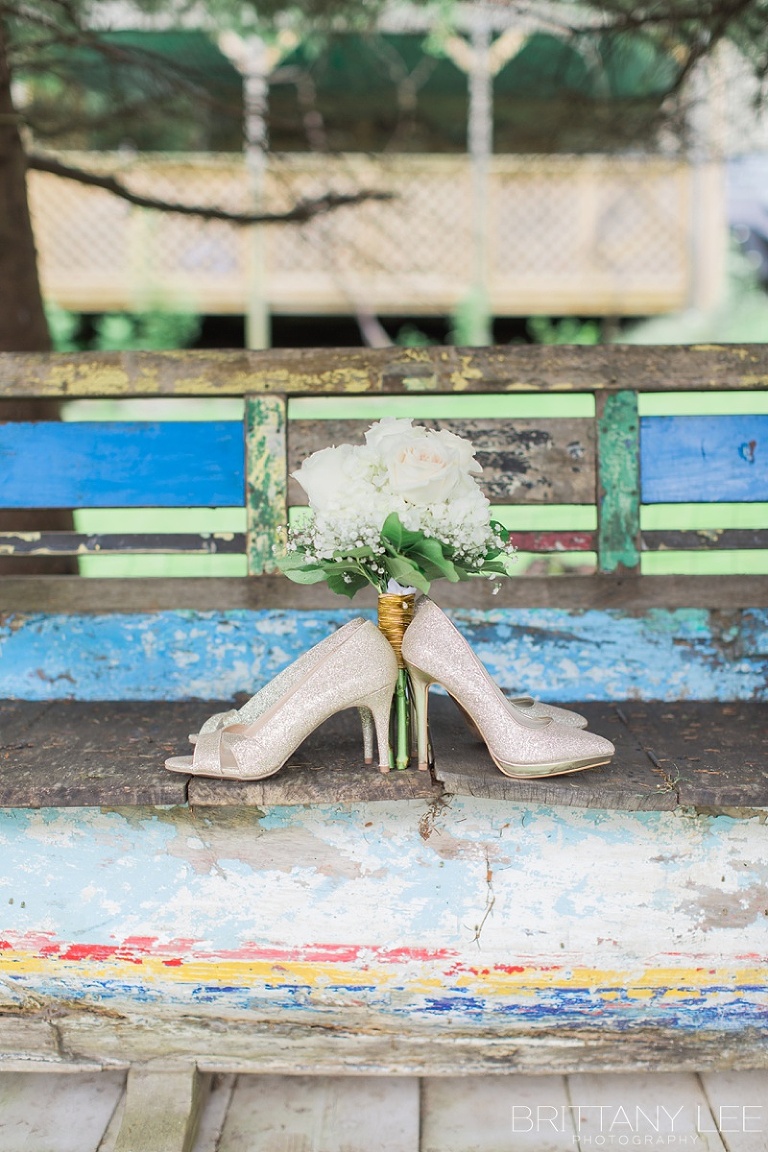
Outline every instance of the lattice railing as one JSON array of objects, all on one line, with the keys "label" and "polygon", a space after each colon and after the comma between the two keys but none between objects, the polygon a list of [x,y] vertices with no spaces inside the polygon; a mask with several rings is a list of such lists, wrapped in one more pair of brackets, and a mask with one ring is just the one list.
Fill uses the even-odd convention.
[{"label": "lattice railing", "polygon": [[[139,307],[157,303],[205,312],[243,312],[252,281],[258,281],[272,311],[301,313],[347,312],[360,305],[384,313],[447,313],[470,291],[475,264],[471,172],[466,156],[270,156],[264,206],[275,209],[328,190],[384,189],[396,194],[392,202],[373,201],[298,225],[265,228],[264,265],[256,268],[247,230],[225,224],[132,209],[109,194],[39,173],[30,174],[31,198],[46,295],[61,306],[90,311]],[[489,296],[495,314],[645,314],[675,310],[694,302],[705,303],[716,281],[724,240],[723,208],[717,170],[707,170],[708,192],[693,210],[694,185],[704,177],[681,161],[636,157],[495,157],[488,182]],[[170,199],[248,210],[248,175],[241,157],[77,155],[75,161],[118,174],[135,189]]]}]

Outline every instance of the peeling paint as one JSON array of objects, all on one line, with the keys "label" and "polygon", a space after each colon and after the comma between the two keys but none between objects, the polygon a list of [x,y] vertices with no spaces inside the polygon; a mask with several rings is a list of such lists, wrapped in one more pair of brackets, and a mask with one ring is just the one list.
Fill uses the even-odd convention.
[{"label": "peeling paint", "polygon": [[[140,614],[10,614],[0,617],[0,696],[21,699],[228,699],[239,693],[253,693],[291,661],[357,614],[372,616],[372,612],[341,608],[323,611],[234,610],[223,612],[172,611]],[[515,692],[524,689],[546,700],[696,699],[729,700],[766,700],[768,691],[768,610],[756,609],[746,614],[749,632],[756,642],[745,651],[730,615],[702,609],[652,610],[640,617],[616,610],[494,609],[449,612],[500,685]],[[140,650],[141,662],[129,657]]]},{"label": "peeling paint", "polygon": [[606,813],[455,799],[439,808],[418,801],[246,812],[208,812],[203,820],[188,812],[68,810],[0,812],[0,976],[11,1004],[28,995],[104,1007],[123,1003],[202,1007],[264,1015],[334,1013],[341,1023],[364,1007],[381,1022],[409,1018],[447,1027],[489,1027],[507,1017],[524,1026],[571,1023],[604,1030],[663,1022],[679,1028],[735,1028],[759,1022],[768,1008],[766,969],[768,923],[760,910],[768,878],[763,829],[755,822],[659,813]]}]

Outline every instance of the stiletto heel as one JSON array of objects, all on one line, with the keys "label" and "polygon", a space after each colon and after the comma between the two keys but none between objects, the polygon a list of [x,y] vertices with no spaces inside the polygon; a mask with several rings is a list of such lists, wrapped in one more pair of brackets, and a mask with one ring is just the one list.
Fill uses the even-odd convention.
[{"label": "stiletto heel", "polygon": [[370,755],[365,762],[369,764],[373,762],[373,741],[372,732],[375,727],[379,761],[379,772],[386,773],[390,772],[389,751],[389,726],[394,684],[391,688],[387,686],[374,692],[365,702],[365,707],[358,706],[362,717],[363,711],[367,713],[371,727],[369,734],[371,745]]},{"label": "stiletto heel", "polygon": [[390,644],[372,622],[362,620],[360,625],[308,667],[303,676],[250,725],[238,724],[199,734],[193,756],[171,757],[165,763],[168,770],[197,775],[239,779],[261,779],[276,773],[307,736],[332,715],[347,708],[364,708],[373,723],[379,741],[379,758],[382,765],[387,762],[389,710],[398,674],[397,660]]},{"label": "stiletto heel", "polygon": [[432,680],[411,664],[408,669],[412,688],[413,700],[416,719],[418,770],[427,771],[429,766],[428,702],[428,691]]},{"label": "stiletto heel", "polygon": [[358,712],[361,723],[364,751],[364,763],[372,766],[374,757],[374,739],[375,721],[370,709],[361,705],[358,708]]},{"label": "stiletto heel", "polygon": [[402,650],[413,684],[419,736],[419,762],[426,754],[428,690],[431,683],[439,683],[469,715],[483,739],[494,762],[502,773],[513,778],[535,778],[568,773],[608,763],[614,754],[614,746],[603,738],[570,725],[559,723],[548,716],[532,716],[524,709],[516,708],[503,694],[463,637],[439,608],[426,597],[417,602],[413,620],[404,636]]}]

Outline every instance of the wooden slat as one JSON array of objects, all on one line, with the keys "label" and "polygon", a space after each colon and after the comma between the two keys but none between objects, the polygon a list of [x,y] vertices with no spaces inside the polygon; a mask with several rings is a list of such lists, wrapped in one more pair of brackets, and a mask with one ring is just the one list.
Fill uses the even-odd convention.
[{"label": "wooden slat", "polygon": [[626,701],[619,704],[579,703],[573,706],[589,718],[589,729],[609,738],[618,749],[611,765],[542,780],[511,780],[498,771],[483,745],[473,738],[449,704],[437,697],[429,703],[435,760],[435,775],[448,793],[522,802],[530,801],[610,809],[666,811],[689,807],[716,809],[760,808],[768,802],[768,704],[689,701],[672,704]]},{"label": "wooden slat", "polygon": [[[164,758],[187,751],[189,732],[199,728],[202,719],[221,708],[220,702],[175,702],[161,713],[140,702],[55,702],[43,710],[22,702],[3,701],[0,705],[0,806],[57,806],[141,804],[182,804],[186,802],[186,777],[164,770]],[[23,723],[25,713],[34,717],[27,725]],[[6,717],[10,714],[11,724],[6,728]]]},{"label": "wooden slat", "polygon": [[620,706],[630,732],[645,750],[667,790],[674,793],[677,803],[684,806],[725,808],[756,805],[754,800],[765,792],[768,803],[768,705],[741,701],[719,704],[697,701],[685,701],[672,705],[631,701]]},{"label": "wooden slat", "polygon": [[599,470],[598,515],[598,564],[601,572],[639,572],[639,546],[638,405],[636,392],[622,391],[599,396],[597,401]]},{"label": "wooden slat", "polygon": [[191,1152],[221,1152],[221,1138],[226,1116],[230,1106],[237,1078],[234,1074],[216,1074],[212,1076],[210,1091],[200,1117],[197,1135]]},{"label": "wooden slat", "polygon": [[597,546],[597,538],[594,532],[516,532],[512,531],[512,541],[520,552],[545,553],[574,552],[584,552],[595,551]]},{"label": "wooden slat", "polygon": [[729,1152],[768,1152],[768,1074],[764,1071],[725,1072],[705,1072],[699,1075],[713,1119]]},{"label": "wooden slat", "polygon": [[[647,1074],[572,1075],[568,1079],[571,1101],[580,1135],[580,1147],[611,1146],[610,1135],[618,1145],[620,1136],[628,1136],[627,1147],[633,1147],[633,1137],[637,1134],[643,1147],[647,1138],[655,1144],[663,1142],[665,1146],[702,1148],[709,1152],[727,1152],[714,1127],[705,1095],[695,1073],[673,1073],[661,1077]],[[707,1129],[706,1142],[701,1138],[699,1121]]]},{"label": "wooden slat", "polygon": [[115,1152],[191,1152],[197,1130],[200,1110],[210,1085],[210,1077],[201,1077],[194,1066],[179,1070],[166,1070],[154,1067],[131,1067],[128,1074],[125,1109],[115,1145]]},{"label": "wooden slat", "polygon": [[646,417],[641,420],[641,455],[642,499],[644,503],[768,501],[768,415],[706,416]]},{"label": "wooden slat", "polygon": [[[428,420],[429,428],[444,429],[471,440],[483,470],[481,485],[488,499],[497,504],[543,503],[590,504],[595,501],[595,455],[594,422],[588,419],[554,419],[505,421],[490,419]],[[334,420],[308,421],[290,421],[288,429],[288,472],[294,472],[308,455],[328,445],[345,443],[362,444],[369,420]],[[306,504],[306,495],[293,479],[289,486],[289,504]]]},{"label": "wooden slat", "polygon": [[642,548],[646,551],[689,550],[721,550],[768,549],[768,530],[754,529],[701,529],[699,530],[665,530],[645,531],[641,533]]},{"label": "wooden slat", "polygon": [[[0,577],[0,611],[31,612],[61,612],[148,611],[183,608],[214,611],[227,608],[334,609],[347,605],[324,585],[298,586],[278,575],[258,578],[151,578],[13,577]],[[452,585],[442,582],[435,591],[443,608],[550,607],[580,609],[722,608],[727,609],[768,607],[768,580],[763,576],[725,576],[573,576],[529,577],[505,580],[496,596],[486,580]],[[375,608],[375,591],[362,590],[351,603],[354,608]]]},{"label": "wooden slat", "polygon": [[451,1078],[425,1078],[422,1082],[422,1135],[420,1152],[509,1152],[572,1152],[578,1146],[569,1108],[569,1099],[565,1079],[561,1076],[533,1076],[498,1075],[494,1076]]},{"label": "wooden slat", "polygon": [[102,1137],[122,1093],[125,1076],[125,1072],[100,1072],[74,1075],[40,1072],[5,1072],[0,1075],[0,1149],[10,1152],[97,1152]]},{"label": "wooden slat", "polygon": [[636,391],[732,390],[768,387],[768,349],[765,344],[710,346],[529,346],[474,348],[447,347],[364,349],[309,349],[206,351],[71,353],[66,354],[6,353],[0,359],[0,392],[7,397],[123,397],[158,395],[237,396],[258,392],[298,394],[329,393],[543,391],[597,391],[630,385]]},{"label": "wooden slat", "polygon": [[206,533],[93,534],[66,532],[42,532],[0,532],[0,556],[60,555],[89,555],[182,554],[187,555],[244,554],[246,546],[245,533],[214,532]]},{"label": "wooden slat", "polygon": [[248,570],[251,576],[275,570],[274,548],[279,542],[287,521],[286,425],[287,417],[287,401],[283,396],[249,396],[246,401],[247,472]]},{"label": "wooden slat", "polygon": [[139,422],[0,423],[0,468],[3,478],[0,488],[0,508],[188,507],[239,506],[244,505],[244,462],[242,425],[237,421],[140,423]]},{"label": "wooden slat", "polygon": [[[768,808],[768,704],[747,702],[620,703],[575,703],[574,707],[588,717],[591,729],[611,739],[618,749],[612,765],[544,780],[512,780],[500,773],[483,745],[471,734],[448,699],[434,694],[429,701],[437,783],[415,768],[383,775],[363,762],[359,720],[352,709],[329,719],[296,750],[279,773],[262,781],[227,781],[192,777],[169,772],[163,767],[166,756],[191,753],[188,737],[208,715],[225,707],[225,702],[106,702],[58,701],[42,713],[34,702],[0,702],[0,806],[25,807],[178,804],[212,807],[353,803],[361,801],[438,800],[446,793],[503,800],[611,809],[668,811],[693,807],[722,810]],[[5,722],[8,712],[16,719],[8,742]],[[38,718],[24,729],[21,720],[26,712]]]},{"label": "wooden slat", "polygon": [[267,1076],[238,1078],[217,1152],[348,1152],[419,1152],[419,1082],[413,1078],[292,1076]]},{"label": "wooden slat", "polygon": [[301,1013],[279,1022],[233,1012],[222,1015],[209,1005],[188,1006],[189,1011],[152,1012],[150,1027],[147,1005],[125,1000],[118,1012],[106,1013],[102,1004],[81,1003],[74,1011],[63,1005],[56,1022],[63,1048],[81,1059],[132,1061],[188,1057],[197,1052],[200,1071],[341,1076],[350,1074],[426,1076],[508,1072],[544,1074],[614,1069],[660,1072],[696,1069],[768,1069],[768,1037],[764,1028],[753,1026],[697,1029],[681,1027],[678,1020],[635,1023],[630,1027],[613,1012],[594,1027],[565,1018],[554,1027],[518,1018],[502,1017],[486,1029],[457,1025],[444,1017],[444,1027],[420,1027],[416,1020],[400,1033],[381,1027],[364,1006],[355,1018],[363,1027],[321,1027],[315,1018]]}]

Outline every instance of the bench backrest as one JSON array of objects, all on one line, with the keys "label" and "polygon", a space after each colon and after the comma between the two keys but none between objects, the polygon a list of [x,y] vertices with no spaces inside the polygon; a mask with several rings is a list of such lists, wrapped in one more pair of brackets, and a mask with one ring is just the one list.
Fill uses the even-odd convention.
[{"label": "bench backrest", "polygon": [[[485,629],[487,654],[504,682],[519,682],[520,644],[527,654],[525,683],[544,695],[575,698],[678,694],[726,698],[764,698],[768,624],[768,580],[758,569],[768,543],[768,452],[768,351],[762,347],[615,347],[411,348],[407,349],[0,356],[0,396],[18,400],[244,398],[243,418],[188,419],[169,412],[114,421],[81,419],[0,424],[0,509],[73,508],[242,508],[242,531],[7,531],[0,533],[0,553],[9,557],[57,553],[78,556],[164,552],[189,555],[242,555],[243,576],[157,579],[85,579],[81,576],[0,576],[0,611],[19,614],[3,627],[6,653],[14,652],[14,667],[0,672],[0,695],[99,695],[99,686],[84,674],[69,640],[59,671],[35,676],[31,666],[43,658],[32,632],[53,628],[60,637],[76,624],[85,650],[107,644],[107,615],[112,645],[121,647],[119,617],[152,615],[153,647],[133,656],[133,674],[100,688],[123,695],[157,693],[155,657],[163,647],[164,613],[198,612],[200,647],[212,664],[205,692],[201,677],[173,675],[161,690],[169,694],[214,696],[253,687],[253,664],[241,670],[242,683],[210,655],[211,635],[225,612],[291,612],[288,632],[300,646],[325,612],[345,613],[350,606],[321,586],[297,587],[274,571],[273,551],[292,507],[304,501],[290,474],[309,453],[329,443],[360,440],[367,423],[393,411],[470,436],[477,447],[486,493],[514,528],[521,506],[540,509],[514,537],[521,553],[576,557],[577,567],[556,572],[533,565],[494,595],[484,583],[434,587],[444,606],[472,610],[467,626]],[[729,553],[736,573],[654,574],[648,555]],[[669,527],[645,527],[653,508],[682,504],[691,520]],[[708,414],[660,414],[686,395],[706,393]],[[756,508],[750,527],[728,527],[734,504]],[[363,415],[345,419],[339,399],[354,398]],[[697,524],[691,506],[710,507],[704,528]],[[363,595],[351,608],[374,603]]]}]

